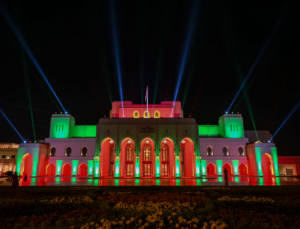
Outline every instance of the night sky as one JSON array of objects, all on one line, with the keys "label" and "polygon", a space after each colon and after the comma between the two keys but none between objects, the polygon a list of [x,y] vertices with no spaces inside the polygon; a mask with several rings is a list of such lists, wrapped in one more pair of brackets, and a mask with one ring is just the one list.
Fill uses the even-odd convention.
[{"label": "night sky", "polygon": [[[251,108],[257,129],[274,132],[300,98],[299,88],[300,84],[299,54],[296,50],[299,45],[299,20],[296,6],[293,1],[274,2],[264,5],[259,1],[237,1],[233,4],[228,1],[198,1],[196,12],[193,0],[179,1],[142,1],[116,1],[112,4],[108,1],[86,1],[67,3],[52,1],[19,1],[11,0],[2,2],[17,25],[65,107],[75,118],[77,124],[97,124],[99,117],[108,116],[112,101],[120,99],[118,88],[112,31],[113,26],[116,26],[123,83],[124,99],[144,104],[145,88],[149,84],[149,102],[159,103],[164,100],[173,100],[180,65],[193,11],[197,13],[193,20],[194,28],[178,98],[182,102],[185,115],[192,115],[199,124],[217,124],[218,117],[224,113],[243,79],[279,20],[281,24],[249,81],[233,107],[232,111],[243,113],[245,129],[253,129],[249,109]],[[51,113],[62,111],[54,97],[17,40],[4,18],[0,14],[0,74],[1,78],[0,105],[26,139],[33,139],[32,124],[30,116],[30,100],[38,139],[48,138]],[[300,119],[298,110],[282,129],[274,140],[281,155],[294,155],[298,153]],[[20,142],[18,137],[1,116],[0,121],[0,142]],[[112,11],[115,15],[115,24],[111,23]]]}]

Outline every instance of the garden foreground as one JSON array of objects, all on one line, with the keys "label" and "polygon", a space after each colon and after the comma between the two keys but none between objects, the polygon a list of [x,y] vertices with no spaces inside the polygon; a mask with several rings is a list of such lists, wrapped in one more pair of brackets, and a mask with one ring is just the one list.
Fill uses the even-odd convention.
[{"label": "garden foreground", "polygon": [[205,229],[240,228],[300,228],[300,186],[279,186],[277,187],[147,187],[107,187],[103,188],[93,187],[1,187],[0,192],[1,223],[0,228],[120,228],[201,228]]}]

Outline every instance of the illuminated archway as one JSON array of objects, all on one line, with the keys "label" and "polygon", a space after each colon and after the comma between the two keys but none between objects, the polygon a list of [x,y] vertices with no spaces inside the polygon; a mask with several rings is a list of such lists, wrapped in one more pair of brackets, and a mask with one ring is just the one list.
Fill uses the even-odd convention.
[{"label": "illuminated archway", "polygon": [[127,137],[121,143],[120,165],[120,176],[123,177],[134,177],[135,167],[135,144],[133,140],[131,138]]},{"label": "illuminated archway", "polygon": [[146,110],[145,109],[143,116],[145,118],[150,118],[150,112]]},{"label": "illuminated archway", "polygon": [[274,176],[274,169],[273,160],[270,154],[266,153],[265,153],[262,158],[262,166],[263,174],[265,177]]},{"label": "illuminated archway", "polygon": [[154,172],[155,170],[155,148],[153,140],[149,138],[145,138],[141,143],[141,151],[140,155],[141,167],[141,177],[143,177],[150,178],[155,176]]},{"label": "illuminated archway", "polygon": [[167,178],[174,177],[175,175],[175,159],[174,146],[174,142],[169,138],[165,138],[161,141],[160,148],[160,176],[163,177]]},{"label": "illuminated archway", "polygon": [[228,163],[225,163],[223,166],[223,174],[225,174],[225,168],[227,170],[228,174],[228,176],[232,176],[233,174],[232,166]]},{"label": "illuminated archway", "polygon": [[213,163],[209,163],[207,166],[207,176],[217,176],[217,169],[215,164]]},{"label": "illuminated archway", "polygon": [[69,163],[65,163],[67,164],[64,164],[61,170],[61,176],[70,177],[71,175],[71,165]]},{"label": "illuminated archway", "polygon": [[154,118],[160,118],[160,113],[157,109],[154,113]]},{"label": "illuminated archway", "polygon": [[81,163],[78,168],[78,176],[88,176],[88,168],[86,164],[85,163]]},{"label": "illuminated archway", "polygon": [[195,160],[194,145],[193,141],[189,138],[184,138],[180,143],[180,159],[181,167],[180,165],[181,172],[181,176],[184,177],[195,177]]},{"label": "illuminated archway", "polygon": [[46,167],[46,176],[55,176],[56,175],[55,172],[55,165],[51,164],[48,164]]},{"label": "illuminated archway", "polygon": [[242,163],[241,165],[240,163],[239,170],[239,175],[242,176],[247,176],[248,174],[248,169],[247,165],[246,165]]},{"label": "illuminated archway", "polygon": [[102,141],[101,146],[100,166],[101,170],[101,176],[106,177],[112,177],[114,176],[115,162],[115,143],[112,138],[107,138]]},{"label": "illuminated archway", "polygon": [[31,177],[33,168],[33,160],[32,155],[31,155],[28,153],[26,154],[22,157],[22,160],[20,170],[20,175],[23,176],[27,175],[27,177]]},{"label": "illuminated archway", "polygon": [[140,114],[138,110],[135,110],[133,113],[133,118],[139,118],[140,116]]}]

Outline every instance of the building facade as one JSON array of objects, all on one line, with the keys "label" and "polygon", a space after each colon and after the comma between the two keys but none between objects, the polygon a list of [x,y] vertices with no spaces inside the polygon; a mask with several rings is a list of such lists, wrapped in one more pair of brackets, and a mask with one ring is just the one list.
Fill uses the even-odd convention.
[{"label": "building facade", "polygon": [[15,172],[16,170],[16,161],[17,153],[19,145],[14,143],[0,143],[0,175],[4,175],[8,172]]},{"label": "building facade", "polygon": [[50,125],[50,136],[41,143],[34,143],[20,144],[17,157],[17,172],[21,175],[26,174],[30,176],[71,176],[88,177],[152,178],[158,177],[167,179],[181,177],[185,178],[222,176],[226,168],[229,176],[279,176],[277,149],[274,143],[255,141],[247,137],[247,133],[244,129],[242,114],[225,114],[220,117],[217,125],[199,125],[194,118],[184,118],[180,102],[165,101],[160,104],[134,104],[128,100],[123,102],[113,102],[109,118],[101,118],[97,125],[77,125],[73,116],[66,114],[52,114]]}]

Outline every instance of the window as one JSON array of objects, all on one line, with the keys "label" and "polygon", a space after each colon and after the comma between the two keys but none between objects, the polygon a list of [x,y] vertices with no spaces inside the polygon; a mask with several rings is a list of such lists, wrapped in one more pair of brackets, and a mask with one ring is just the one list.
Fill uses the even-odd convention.
[{"label": "window", "polygon": [[144,147],[144,156],[143,161],[151,161],[151,146],[148,144],[147,143]]},{"label": "window", "polygon": [[207,156],[213,156],[213,148],[210,146],[208,146],[207,151]]},{"label": "window", "polygon": [[150,115],[148,111],[144,111],[144,113],[143,117],[146,118],[150,118]]},{"label": "window", "polygon": [[50,157],[54,157],[56,154],[56,148],[54,147],[52,147],[50,151]]},{"label": "window", "polygon": [[86,157],[87,155],[88,150],[87,147],[83,147],[81,150],[81,155],[82,157]]},{"label": "window", "polygon": [[223,151],[222,149],[223,153],[224,156],[229,156],[229,152],[228,147],[223,147]]},{"label": "window", "polygon": [[169,148],[167,144],[163,144],[161,148],[161,175],[162,177],[166,177],[170,174],[168,174],[169,168]]},{"label": "window", "polygon": [[167,144],[163,144],[161,150],[161,158],[162,162],[168,162],[169,160],[169,148]]},{"label": "window", "polygon": [[154,118],[160,118],[160,112],[159,111],[155,111],[154,114]]},{"label": "window", "polygon": [[2,159],[3,157],[5,160],[6,156],[7,155],[2,155]]},{"label": "window", "polygon": [[133,144],[128,143],[126,146],[125,151],[125,156],[126,160],[125,158],[126,168],[126,176],[133,177],[134,175],[134,148]]},{"label": "window", "polygon": [[240,156],[244,156],[245,154],[244,155],[244,151],[243,147],[239,147],[238,150],[238,152]]},{"label": "window", "polygon": [[65,156],[68,157],[70,157],[72,152],[72,151],[71,147],[67,147],[65,152]]},{"label": "window", "polygon": [[11,158],[15,158],[15,155],[12,155]]},{"label": "window", "polygon": [[140,117],[139,110],[138,112],[137,110],[133,112],[133,118],[139,118]]},{"label": "window", "polygon": [[129,162],[133,162],[134,158],[134,151],[133,144],[127,144],[126,147],[125,152],[126,150],[126,161]]}]

